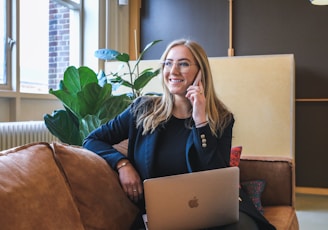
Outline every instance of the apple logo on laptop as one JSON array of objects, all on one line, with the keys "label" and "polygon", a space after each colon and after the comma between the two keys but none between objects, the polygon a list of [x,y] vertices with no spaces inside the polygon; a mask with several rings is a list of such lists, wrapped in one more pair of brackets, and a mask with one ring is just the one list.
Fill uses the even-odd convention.
[{"label": "apple logo on laptop", "polygon": [[189,200],[188,204],[190,208],[197,208],[199,205],[197,197],[195,197],[197,196],[193,197],[193,199]]}]

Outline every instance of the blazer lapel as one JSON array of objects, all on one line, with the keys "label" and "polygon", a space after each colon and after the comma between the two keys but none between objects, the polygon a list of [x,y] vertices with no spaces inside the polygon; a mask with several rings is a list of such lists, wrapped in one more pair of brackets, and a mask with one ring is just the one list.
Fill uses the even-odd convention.
[{"label": "blazer lapel", "polygon": [[156,146],[159,135],[159,131],[155,130],[152,134],[150,134],[143,136],[139,140],[135,140],[139,143],[136,143],[136,149],[135,153],[139,153],[139,155],[134,155],[136,156],[134,157],[139,159],[135,161],[145,164],[141,167],[137,167],[143,171],[140,171],[141,177],[144,179],[152,177],[152,175],[154,171],[153,167],[155,154],[156,154]]}]

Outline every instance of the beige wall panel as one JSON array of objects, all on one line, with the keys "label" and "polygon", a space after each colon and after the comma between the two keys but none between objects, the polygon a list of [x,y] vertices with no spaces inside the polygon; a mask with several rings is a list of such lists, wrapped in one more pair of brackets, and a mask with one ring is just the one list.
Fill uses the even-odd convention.
[{"label": "beige wall panel", "polygon": [[229,58],[217,58],[211,59],[211,63],[215,84],[216,90],[219,96],[234,113],[236,121],[234,131],[233,145],[243,145],[243,154],[252,155],[294,156],[294,60],[292,55],[272,55],[270,56],[237,57]]}]

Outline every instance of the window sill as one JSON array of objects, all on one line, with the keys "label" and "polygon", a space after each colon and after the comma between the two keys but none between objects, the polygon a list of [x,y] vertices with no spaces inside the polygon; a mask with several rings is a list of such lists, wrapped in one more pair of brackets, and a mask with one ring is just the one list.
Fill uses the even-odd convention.
[{"label": "window sill", "polygon": [[20,98],[25,99],[23,98],[30,99],[43,99],[50,100],[48,99],[58,100],[54,95],[48,94],[40,94],[26,93],[22,93],[10,91],[1,91],[0,89],[0,98]]}]

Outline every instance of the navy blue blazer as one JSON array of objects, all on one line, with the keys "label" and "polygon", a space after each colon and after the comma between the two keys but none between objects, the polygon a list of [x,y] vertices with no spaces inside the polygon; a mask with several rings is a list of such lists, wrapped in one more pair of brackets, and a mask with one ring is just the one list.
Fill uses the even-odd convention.
[{"label": "navy blue blazer", "polygon": [[[90,133],[84,141],[83,146],[88,149],[96,153],[107,161],[107,163],[115,170],[117,164],[121,159],[128,158],[138,171],[142,180],[153,177],[153,167],[154,157],[156,153],[155,149],[158,138],[162,128],[158,127],[154,132],[146,135],[142,135],[143,127],[136,128],[136,123],[135,118],[130,109],[136,104],[133,104],[119,115]],[[191,132],[188,138],[185,149],[187,167],[189,172],[220,168],[229,166],[232,134],[234,119],[224,131],[222,137],[217,137],[211,133],[209,125],[200,128],[192,127]],[[113,145],[126,139],[129,139],[128,152],[127,157],[113,148]],[[201,143],[206,142],[206,147]]]}]

